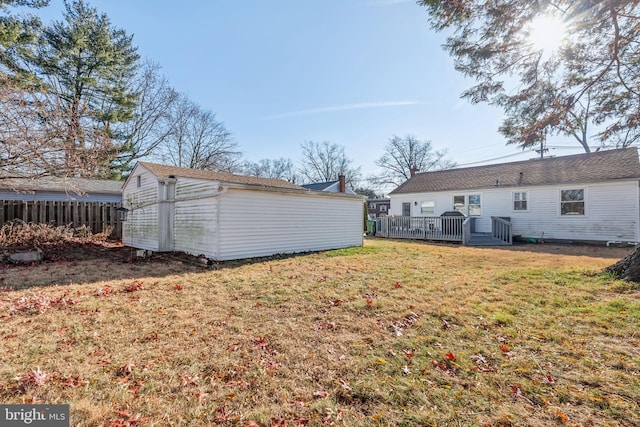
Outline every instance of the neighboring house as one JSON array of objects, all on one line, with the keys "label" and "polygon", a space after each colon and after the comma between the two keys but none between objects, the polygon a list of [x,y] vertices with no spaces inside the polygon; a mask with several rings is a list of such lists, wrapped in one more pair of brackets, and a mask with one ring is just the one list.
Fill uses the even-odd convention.
[{"label": "neighboring house", "polygon": [[385,216],[389,215],[390,207],[390,203],[391,205],[390,199],[386,198],[387,199],[371,199],[367,201],[368,205],[368,215],[369,219],[374,219]]},{"label": "neighboring house", "polygon": [[605,242],[640,242],[640,164],[636,147],[591,153],[431,172],[419,173],[391,192],[391,214],[412,217],[438,216],[448,211],[458,211],[474,219],[475,233],[490,233],[497,217],[510,221],[513,235],[537,239]]},{"label": "neighboring house", "polygon": [[0,178],[0,200],[15,200],[28,202],[37,201],[74,201],[119,203],[122,199],[121,189],[122,181],[89,179],[81,178],[62,178],[46,176],[37,178]]},{"label": "neighboring house", "polygon": [[344,193],[352,195],[356,195],[356,193],[346,186],[345,175],[339,175],[339,180],[335,181],[316,183],[301,185],[302,188],[313,191],[318,191],[338,193]]},{"label": "neighboring house", "polygon": [[344,194],[309,191],[288,181],[173,167],[139,161],[123,186],[124,206],[129,210],[123,233],[123,244],[137,248],[155,251],[180,251],[195,255],[202,255],[214,260],[227,260],[359,246],[363,243],[362,229],[363,197]]},{"label": "neighboring house", "polygon": [[15,220],[56,225],[56,226],[69,225],[74,227],[87,226],[95,233],[103,232],[107,227],[111,228],[113,237],[119,238],[121,233],[118,209],[122,201],[121,181],[88,179],[82,178],[61,178],[48,176],[36,178],[0,178],[0,226],[7,222]]}]

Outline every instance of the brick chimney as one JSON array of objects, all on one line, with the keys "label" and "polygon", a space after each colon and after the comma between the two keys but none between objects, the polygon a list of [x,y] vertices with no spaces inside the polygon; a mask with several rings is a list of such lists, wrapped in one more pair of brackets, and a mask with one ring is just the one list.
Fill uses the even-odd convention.
[{"label": "brick chimney", "polygon": [[342,173],[340,173],[338,177],[339,179],[339,192],[341,193],[345,193],[346,191],[346,179],[344,174]]},{"label": "brick chimney", "polygon": [[415,165],[410,168],[410,177],[414,177],[416,173],[418,170],[418,169]]}]

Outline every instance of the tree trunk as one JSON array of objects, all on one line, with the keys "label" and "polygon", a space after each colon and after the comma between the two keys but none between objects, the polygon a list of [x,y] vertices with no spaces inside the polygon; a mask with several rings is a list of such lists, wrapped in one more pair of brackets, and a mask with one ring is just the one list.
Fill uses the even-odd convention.
[{"label": "tree trunk", "polygon": [[640,283],[640,245],[638,245],[634,251],[616,263],[606,268],[603,272],[613,274],[616,278],[627,281],[638,282]]}]

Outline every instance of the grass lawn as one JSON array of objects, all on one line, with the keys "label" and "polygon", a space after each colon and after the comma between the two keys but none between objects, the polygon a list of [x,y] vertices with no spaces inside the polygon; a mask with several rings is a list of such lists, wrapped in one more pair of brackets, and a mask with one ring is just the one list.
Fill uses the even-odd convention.
[{"label": "grass lawn", "polygon": [[4,267],[0,272],[0,349],[0,401],[4,403],[70,403],[72,426],[196,426],[219,425],[262,426],[378,425],[491,426],[640,426],[640,287],[599,275],[599,271],[630,252],[626,249],[541,245],[524,245],[497,249],[371,239],[362,247],[262,261],[225,263],[208,270],[167,256],[127,264],[116,258],[58,259],[38,266]]}]

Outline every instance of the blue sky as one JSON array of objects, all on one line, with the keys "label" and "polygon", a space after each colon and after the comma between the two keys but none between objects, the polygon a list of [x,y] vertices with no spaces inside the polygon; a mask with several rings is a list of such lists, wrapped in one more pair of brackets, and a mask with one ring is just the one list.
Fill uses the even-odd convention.
[{"label": "blue sky", "polygon": [[[207,109],[213,111],[231,132],[248,160],[285,157],[298,162],[301,153],[300,144],[306,141],[330,141],[345,147],[347,154],[366,175],[376,172],[374,161],[380,157],[389,138],[409,134],[432,142],[435,149],[448,149],[448,158],[461,165],[522,160],[533,157],[535,153],[523,153],[520,149],[505,146],[505,140],[497,131],[502,116],[500,110],[486,105],[472,105],[460,98],[460,93],[472,84],[455,71],[452,60],[441,47],[445,36],[430,30],[425,9],[416,5],[414,0],[188,0],[180,2],[157,0],[96,0],[88,2],[108,15],[114,24],[132,34],[141,55],[158,63],[173,86]],[[61,18],[62,0],[51,0],[51,6],[39,12],[45,21]],[[555,145],[570,146],[576,149],[559,149],[550,154],[562,155],[580,152],[576,143],[566,138]]]}]

